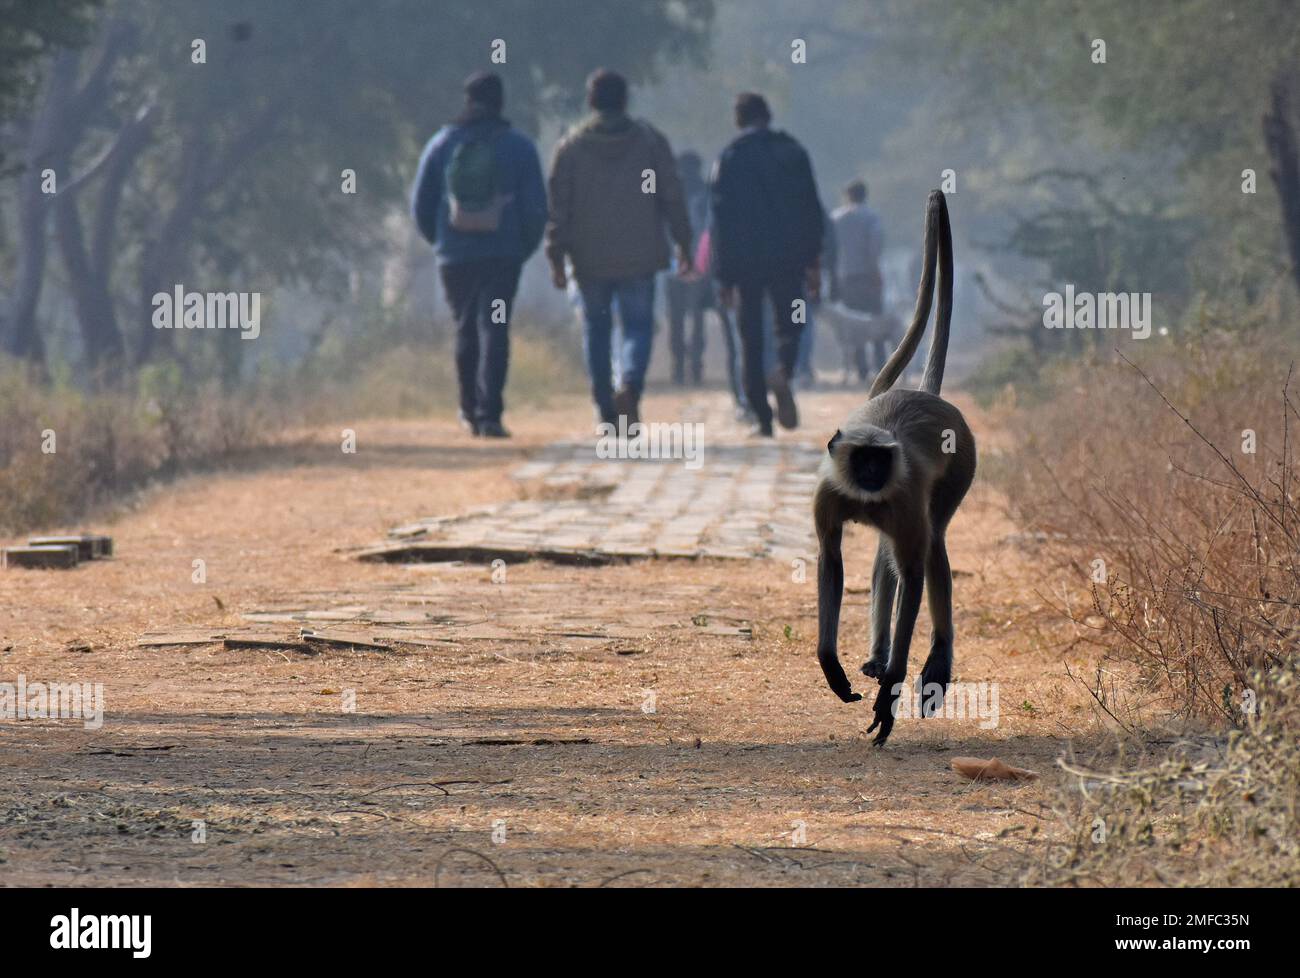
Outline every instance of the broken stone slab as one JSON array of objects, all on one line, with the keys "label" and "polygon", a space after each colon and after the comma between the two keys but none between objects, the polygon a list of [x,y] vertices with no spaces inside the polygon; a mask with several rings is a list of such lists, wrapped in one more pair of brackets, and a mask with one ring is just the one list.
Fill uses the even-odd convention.
[{"label": "broken stone slab", "polygon": [[703,555],[702,551],[690,544],[674,545],[661,544],[653,546],[652,555],[656,557],[667,558],[690,559],[698,558]]},{"label": "broken stone slab", "polygon": [[7,548],[0,551],[0,563],[5,568],[56,569],[66,569],[75,568],[79,562],[79,546],[75,544],[45,545]]},{"label": "broken stone slab", "polygon": [[428,533],[429,529],[428,525],[409,525],[395,528],[389,531],[389,536],[395,538],[406,538],[422,536]]},{"label": "broken stone slab", "polygon": [[370,649],[375,650],[390,650],[390,645],[374,641],[374,636],[367,634],[358,634],[335,630],[325,630],[317,631],[302,629],[298,635],[302,642],[337,647]]},{"label": "broken stone slab", "polygon": [[497,546],[449,541],[431,542],[412,541],[366,549],[354,554],[355,559],[370,562],[423,563],[453,560],[479,564],[489,564],[498,557],[509,562],[530,559],[548,560],[556,563],[588,565],[610,562],[614,555],[594,550],[564,548],[548,546],[526,551],[513,550]]},{"label": "broken stone slab", "polygon": [[146,648],[159,648],[177,646],[197,646],[213,644],[223,641],[226,636],[223,632],[214,632],[210,630],[192,630],[168,632],[148,632],[142,635],[136,642],[137,647]]},{"label": "broken stone slab", "polygon": [[259,650],[285,650],[301,652],[313,655],[319,654],[319,650],[307,642],[287,638],[265,637],[237,637],[228,637],[223,640],[223,649],[230,650],[248,649]]}]

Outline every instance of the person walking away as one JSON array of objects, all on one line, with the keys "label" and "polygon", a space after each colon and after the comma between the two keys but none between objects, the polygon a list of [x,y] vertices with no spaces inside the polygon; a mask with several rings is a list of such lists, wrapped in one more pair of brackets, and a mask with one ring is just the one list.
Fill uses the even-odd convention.
[{"label": "person walking away", "polygon": [[[815,356],[814,338],[817,331],[817,319],[820,313],[819,296],[810,295],[796,361],[795,377],[801,389],[811,389],[818,383],[814,364]],[[836,242],[833,223],[828,212],[823,211],[823,222],[824,232],[820,262],[830,272],[830,282],[822,282],[822,290],[832,299],[835,293]]]},{"label": "person walking away", "polygon": [[[753,434],[771,438],[773,410],[768,400],[769,387],[776,401],[776,419],[788,430],[798,426],[798,413],[791,387],[806,310],[805,291],[815,297],[820,291],[819,257],[822,246],[824,218],[810,161],[804,148],[789,134],[770,128],[771,112],[761,94],[743,92],[735,103],[735,122],[740,134],[725,148],[716,164],[711,185],[711,234],[714,272],[728,305],[737,305],[747,401],[757,420]],[[768,298],[774,315],[775,365],[765,376],[762,306]]]},{"label": "person walking away", "polygon": [[[592,113],[563,137],[556,147],[548,186],[550,215],[546,230],[546,253],[557,288],[567,286],[566,260],[571,263],[581,297],[585,321],[584,344],[593,397],[601,422],[617,425],[621,415],[628,426],[639,422],[639,405],[652,352],[655,274],[669,265],[669,248],[665,228],[676,245],[678,271],[691,272],[691,224],[669,141],[647,122],[629,117],[627,81],[616,72],[598,68],[587,80],[587,102]],[[617,391],[611,376],[611,336],[615,301],[621,318],[623,338]]]},{"label": "person walking away", "polygon": [[504,87],[498,74],[482,72],[470,76],[464,84],[465,104],[459,116],[436,132],[423,151],[412,196],[412,213],[421,235],[435,247],[441,277],[456,323],[455,358],[459,388],[461,424],[473,434],[486,437],[509,437],[502,420],[509,355],[509,322],[523,261],[538,248],[546,222],[545,188],[538,154],[533,142],[503,119]]},{"label": "person walking away", "polygon": [[[713,281],[701,275],[697,267],[692,275],[671,274],[664,276],[664,289],[667,302],[673,383],[678,386],[685,385],[689,373],[690,382],[697,386],[702,383],[703,357],[706,345],[705,324],[706,311],[714,304]],[[685,151],[677,158],[678,172],[692,229],[691,254],[697,254],[700,237],[707,227],[708,215],[708,187],[702,172],[702,162],[698,154],[692,151]],[[687,335],[687,319],[691,326],[689,339]]]},{"label": "person walking away", "polygon": [[706,223],[696,242],[693,274],[702,277],[708,285],[709,295],[709,307],[716,313],[721,327],[726,348],[726,363],[729,389],[732,394],[735,407],[735,416],[738,421],[753,424],[753,418],[749,411],[742,383],[742,368],[739,352],[739,340],[733,320],[724,304],[718,299],[711,271],[711,256],[710,231]]},{"label": "person walking away", "polygon": [[[852,310],[876,316],[883,314],[884,289],[880,263],[884,243],[882,223],[877,213],[867,205],[868,191],[864,181],[855,179],[845,187],[843,205],[832,213],[837,245],[837,256],[835,272],[836,294],[839,301]],[[885,339],[869,339],[864,337],[853,342],[854,364],[862,381],[882,367],[889,353]]]}]

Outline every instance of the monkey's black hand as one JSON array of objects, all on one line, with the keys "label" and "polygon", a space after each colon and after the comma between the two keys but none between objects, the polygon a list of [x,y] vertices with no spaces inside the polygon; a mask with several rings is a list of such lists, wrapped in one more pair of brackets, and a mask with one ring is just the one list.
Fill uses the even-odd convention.
[{"label": "monkey's black hand", "polygon": [[845,678],[843,684],[832,686],[833,691],[844,703],[849,703],[858,701],[862,699],[862,694],[853,692],[850,682]]},{"label": "monkey's black hand", "polygon": [[845,703],[851,703],[862,699],[861,694],[853,692],[851,684],[840,663],[836,652],[833,646],[821,645],[818,649],[818,657],[828,684],[834,693]]},{"label": "monkey's black hand", "polygon": [[883,678],[873,708],[875,719],[866,732],[870,733],[879,726],[879,732],[872,742],[877,746],[883,746],[892,731],[901,684]]}]

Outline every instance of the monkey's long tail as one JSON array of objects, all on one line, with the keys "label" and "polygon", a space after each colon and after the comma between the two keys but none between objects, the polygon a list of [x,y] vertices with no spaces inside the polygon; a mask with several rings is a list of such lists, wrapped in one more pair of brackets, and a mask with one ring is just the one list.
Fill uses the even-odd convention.
[{"label": "monkey's long tail", "polygon": [[869,399],[891,389],[913,358],[927,325],[933,300],[937,265],[941,267],[940,282],[940,301],[935,334],[926,368],[923,389],[937,394],[941,384],[948,339],[949,322],[951,315],[952,276],[951,241],[945,197],[941,190],[932,190],[929,195],[925,212],[924,263],[912,320],[902,340],[874,381],[869,392]]},{"label": "monkey's long tail", "polygon": [[944,196],[939,192],[938,286],[938,305],[935,330],[932,338],[922,382],[922,390],[939,395],[946,363],[953,303],[953,250],[949,217]]}]

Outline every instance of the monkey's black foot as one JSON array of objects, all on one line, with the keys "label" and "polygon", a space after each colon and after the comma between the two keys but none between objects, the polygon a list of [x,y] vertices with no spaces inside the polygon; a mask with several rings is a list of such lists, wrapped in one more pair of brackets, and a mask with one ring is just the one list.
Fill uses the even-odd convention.
[{"label": "monkey's black foot", "polygon": [[819,645],[818,652],[818,657],[828,684],[833,692],[845,703],[851,703],[862,699],[861,694],[853,692],[851,684],[833,647]]},{"label": "monkey's black foot", "polygon": [[861,672],[868,677],[876,679],[883,679],[886,673],[888,663],[886,659],[877,659],[873,657],[866,662],[861,667]]},{"label": "monkey's black foot", "polygon": [[900,681],[894,681],[889,676],[881,679],[881,684],[873,706],[874,720],[866,733],[870,733],[879,727],[879,732],[873,740],[874,746],[883,746],[891,733],[894,723],[899,696],[903,685]]},{"label": "monkey's black foot", "polygon": [[951,682],[952,660],[950,654],[934,653],[927,659],[918,682],[920,696],[921,716],[926,717],[933,717],[941,712],[947,689]]}]

